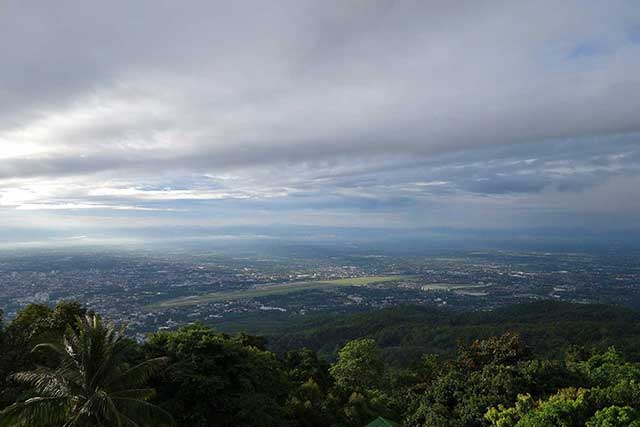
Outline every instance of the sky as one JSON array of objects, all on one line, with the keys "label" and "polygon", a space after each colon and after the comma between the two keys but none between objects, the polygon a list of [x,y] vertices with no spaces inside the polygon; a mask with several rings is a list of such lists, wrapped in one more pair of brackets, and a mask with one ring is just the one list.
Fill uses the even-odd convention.
[{"label": "sky", "polygon": [[433,228],[457,230],[586,229],[606,232],[640,232],[640,4],[636,1],[395,1],[391,0],[289,1],[55,1],[8,0],[0,3],[0,237],[0,244],[132,238],[186,230],[193,235],[222,227],[307,227],[404,230]]}]

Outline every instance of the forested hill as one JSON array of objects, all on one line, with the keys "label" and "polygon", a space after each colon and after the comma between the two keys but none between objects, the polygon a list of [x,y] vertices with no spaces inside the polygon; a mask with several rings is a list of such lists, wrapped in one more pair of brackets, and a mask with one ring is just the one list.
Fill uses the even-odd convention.
[{"label": "forested hill", "polygon": [[518,332],[536,355],[553,358],[561,358],[569,347],[576,346],[601,350],[614,346],[625,353],[630,360],[640,360],[640,313],[623,307],[577,304],[549,301],[541,301],[528,304],[509,306],[489,312],[454,312],[446,309],[412,306],[395,307],[371,312],[348,315],[319,315],[285,326],[267,336],[269,347],[277,352],[308,347],[332,359],[345,343],[353,339],[365,337],[375,339],[387,361],[405,362],[418,359],[423,353],[434,353],[449,356],[453,354],[461,343],[467,344],[473,340],[500,335],[508,331]]},{"label": "forested hill", "polygon": [[[364,427],[380,416],[408,427],[640,427],[640,316],[635,312],[616,307],[577,305],[542,302],[481,313],[463,313],[420,307],[401,307],[349,316],[284,317],[294,323],[269,336],[271,349],[293,348],[285,353],[268,351],[263,338],[242,333],[229,335],[197,322],[174,331],[152,332],[142,344],[131,340],[107,320],[74,302],[60,302],[55,308],[34,304],[25,307],[10,323],[0,323],[0,427],[101,426],[190,427],[226,426],[231,427]],[[319,348],[333,358],[330,362],[302,346]],[[273,331],[274,322],[263,326]]]}]

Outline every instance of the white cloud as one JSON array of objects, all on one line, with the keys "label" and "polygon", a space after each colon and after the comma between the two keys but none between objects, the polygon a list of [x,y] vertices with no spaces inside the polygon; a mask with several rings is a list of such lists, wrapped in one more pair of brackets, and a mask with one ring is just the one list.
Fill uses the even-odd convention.
[{"label": "white cloud", "polygon": [[[568,212],[572,208],[561,199],[568,193],[597,198],[592,188],[604,188],[609,179],[632,180],[640,173],[637,157],[640,127],[640,44],[629,35],[640,23],[636,1],[588,2],[486,2],[410,1],[402,2],[286,1],[279,3],[196,1],[184,3],[135,2],[119,1],[97,4],[75,2],[34,7],[10,1],[0,19],[0,211],[20,209],[24,223],[61,225],[69,217],[103,226],[132,222],[201,224],[215,221],[390,224],[478,223],[476,209],[494,214],[491,223],[521,224],[520,202],[542,215],[553,205]],[[622,203],[628,218],[635,213],[636,205]],[[612,198],[631,196],[614,192]],[[596,208],[585,202],[585,212]],[[171,220],[162,213],[177,213]],[[100,209],[113,215],[98,216]]]},{"label": "white cloud", "polygon": [[88,195],[94,197],[113,197],[132,198],[142,200],[170,201],[175,200],[213,200],[236,199],[269,198],[267,197],[284,197],[288,195],[287,190],[273,190],[269,189],[255,190],[236,188],[217,191],[191,190],[174,190],[170,189],[156,190],[144,190],[130,187],[128,188],[97,188],[89,191]]},{"label": "white cloud", "polygon": [[181,211],[177,209],[163,208],[161,209],[135,206],[123,205],[93,204],[87,203],[26,203],[16,206],[16,210],[84,210],[88,209],[107,210],[139,211],[155,211],[178,212]]}]

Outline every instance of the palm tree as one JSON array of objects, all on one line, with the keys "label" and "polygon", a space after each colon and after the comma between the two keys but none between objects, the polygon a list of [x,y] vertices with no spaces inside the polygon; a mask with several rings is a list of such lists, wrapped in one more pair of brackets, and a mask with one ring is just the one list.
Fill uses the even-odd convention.
[{"label": "palm tree", "polygon": [[127,367],[123,360],[130,343],[123,335],[124,328],[117,330],[110,324],[103,323],[97,315],[78,318],[76,328],[68,326],[61,343],[47,343],[36,346],[33,351],[44,348],[52,350],[60,356],[59,366],[55,369],[41,367],[33,371],[14,374],[15,379],[29,385],[34,389],[36,396],[25,401],[16,403],[3,411],[0,425],[13,426],[61,426],[68,427],[109,426],[128,427],[169,425],[173,423],[170,414],[147,401],[154,393],[153,389],[141,387],[153,372],[166,363],[166,358],[150,359],[132,367]]}]

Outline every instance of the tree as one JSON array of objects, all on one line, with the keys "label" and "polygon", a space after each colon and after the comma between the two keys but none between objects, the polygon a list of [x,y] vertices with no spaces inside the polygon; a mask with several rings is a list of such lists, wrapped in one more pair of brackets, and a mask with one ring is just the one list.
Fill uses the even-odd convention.
[{"label": "tree", "polygon": [[41,367],[35,370],[17,373],[13,378],[31,386],[35,392],[32,398],[13,404],[3,411],[2,425],[11,426],[41,426],[62,425],[68,427],[101,426],[122,426],[165,425],[173,423],[169,413],[146,401],[154,394],[154,390],[143,386],[148,377],[166,362],[165,358],[149,359],[131,368],[123,361],[131,341],[124,338],[123,329],[117,330],[110,324],[103,323],[97,315],[77,319],[75,327],[68,326],[61,343],[45,343],[35,346],[34,351],[48,349],[58,355],[59,366],[54,369]]},{"label": "tree", "polygon": [[338,357],[338,361],[330,368],[330,372],[338,386],[351,390],[358,391],[375,388],[378,386],[384,371],[384,366],[382,361],[379,356],[375,340],[369,339],[356,339],[346,344],[339,352]]},{"label": "tree", "polygon": [[302,385],[311,379],[324,391],[328,390],[333,384],[333,380],[329,374],[329,364],[317,356],[319,355],[312,350],[306,349],[286,352],[282,358],[282,362],[286,371],[290,381],[297,385]]},{"label": "tree", "polygon": [[640,427],[640,411],[634,409],[628,406],[627,407],[611,406],[596,412],[596,413],[586,424],[587,427]]},{"label": "tree", "polygon": [[307,381],[295,389],[291,391],[290,396],[286,404],[286,410],[289,419],[294,420],[297,426],[304,427],[309,427],[325,425],[335,425],[336,412],[331,401],[316,382],[310,377]]},{"label": "tree", "polygon": [[8,325],[6,329],[7,336],[16,346],[25,343],[30,343],[44,330],[49,318],[54,311],[46,305],[42,304],[29,304],[17,314],[17,315]]},{"label": "tree", "polygon": [[524,415],[517,425],[519,427],[542,427],[551,426],[574,427],[583,427],[589,415],[590,407],[588,400],[586,397],[587,391],[583,389],[571,388],[566,388],[559,391],[547,400],[539,403],[537,408]]},{"label": "tree", "polygon": [[546,427],[550,426],[573,427],[583,427],[588,416],[589,404],[585,398],[586,389],[567,388],[560,391],[545,401],[534,403],[530,395],[520,396],[514,408],[506,408],[502,405],[489,409],[484,417],[491,422],[491,426],[500,427]]},{"label": "tree", "polygon": [[59,342],[62,338],[68,325],[76,325],[76,317],[83,317],[87,312],[79,303],[61,301],[54,309],[42,304],[29,304],[7,325],[4,332],[6,345],[2,345],[0,355],[0,409],[12,404],[24,391],[25,386],[10,379],[10,373],[35,369],[39,364],[52,368],[56,366],[48,355],[41,352],[30,352],[35,345],[45,342]]},{"label": "tree", "polygon": [[323,425],[337,425],[336,417],[339,410],[338,401],[330,392],[334,382],[328,371],[330,365],[320,358],[314,351],[307,349],[302,349],[295,351],[290,351],[284,354],[281,360],[287,376],[290,386],[289,396],[286,403],[286,410],[288,419],[292,420],[297,427],[309,427]]},{"label": "tree", "polygon": [[519,361],[526,360],[529,355],[529,351],[517,333],[508,332],[499,337],[493,337],[483,340],[476,340],[468,348],[462,348],[459,352],[459,362],[463,367],[473,370],[481,369],[485,365],[492,364],[513,365]]},{"label": "tree", "polygon": [[274,354],[263,350],[254,345],[257,341],[242,334],[234,337],[221,333],[201,324],[195,324],[170,332],[160,332],[150,336],[145,347],[147,357],[168,356],[171,362],[170,368],[153,377],[159,397],[176,417],[179,424],[192,427],[201,427],[213,425],[236,426],[279,426],[285,424],[285,413],[284,408],[289,388],[285,372]]},{"label": "tree", "polygon": [[597,353],[593,355],[587,360],[576,364],[577,370],[587,376],[591,381],[600,386],[608,386],[616,384],[622,381],[640,381],[640,367],[630,363],[626,362],[622,354],[612,347],[603,353]]},{"label": "tree", "polygon": [[[574,378],[560,362],[534,360],[523,360],[526,353],[523,346],[513,333],[476,342],[469,348],[461,348],[457,362],[440,368],[440,373],[421,390],[416,388],[417,394],[407,412],[411,425],[429,426],[462,425],[469,427],[486,426],[488,421],[499,427],[508,427],[521,411],[523,402],[517,411],[512,408],[504,408],[500,409],[499,405],[512,402],[520,395],[530,394],[535,399],[548,396],[561,388],[573,385]],[[491,411],[489,419],[485,416],[487,408],[498,406]]]},{"label": "tree", "polygon": [[501,404],[496,407],[491,407],[485,415],[485,419],[490,422],[492,427],[514,427],[524,415],[531,411],[535,408],[535,403],[530,394],[519,395],[515,406],[508,408]]}]

